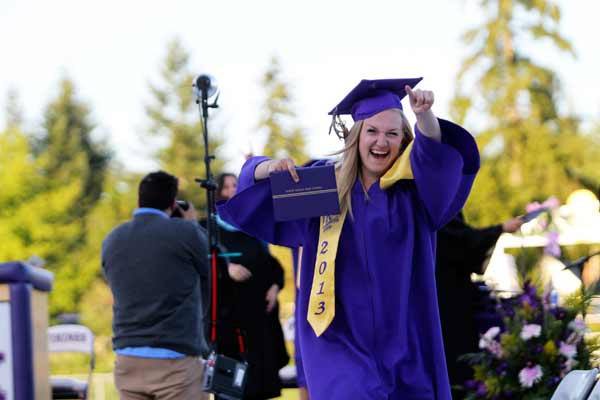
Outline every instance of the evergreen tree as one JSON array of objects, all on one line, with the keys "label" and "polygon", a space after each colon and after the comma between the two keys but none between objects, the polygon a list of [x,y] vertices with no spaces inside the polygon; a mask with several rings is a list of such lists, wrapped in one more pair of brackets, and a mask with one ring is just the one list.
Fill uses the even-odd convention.
[{"label": "evergreen tree", "polygon": [[[190,56],[178,40],[174,40],[168,46],[167,55],[161,68],[162,81],[160,85],[150,84],[152,99],[150,104],[146,106],[146,113],[150,120],[150,133],[166,140],[167,146],[161,149],[158,155],[160,162],[161,168],[172,174],[176,175],[179,179],[180,192],[179,197],[193,202],[196,208],[201,212],[206,202],[206,196],[203,189],[198,186],[194,178],[205,178],[203,132],[202,125],[192,89],[194,75],[190,72],[189,65]],[[213,125],[209,125],[209,147],[213,155],[222,143],[220,135],[216,134]],[[211,170],[214,174],[222,169],[223,161],[218,158],[211,163]],[[214,119],[212,110],[209,124]]]},{"label": "evergreen tree", "polygon": [[28,224],[31,220],[31,210],[27,208],[27,203],[34,194],[36,185],[36,168],[27,135],[21,129],[21,111],[17,98],[17,94],[13,91],[8,94],[5,113],[6,127],[0,134],[0,188],[0,239],[0,262],[26,259],[33,254],[30,250],[32,243],[32,236],[28,228]]},{"label": "evergreen tree", "polygon": [[44,117],[43,132],[37,143],[36,154],[36,164],[38,175],[34,196],[26,204],[31,213],[28,229],[31,236],[32,250],[47,261],[47,267],[55,273],[55,284],[50,297],[50,308],[52,315],[62,312],[73,312],[78,310],[78,304],[82,295],[99,273],[99,243],[89,241],[89,232],[96,228],[89,224],[89,217],[97,204],[103,191],[110,155],[103,143],[93,139],[94,126],[91,121],[90,109],[76,97],[74,83],[68,79],[63,79],[60,83],[58,96],[47,106]]},{"label": "evergreen tree", "polygon": [[535,60],[521,45],[526,41],[547,42],[566,55],[573,55],[572,45],[559,32],[560,10],[553,0],[482,0],[481,4],[489,15],[482,25],[465,32],[464,41],[474,49],[465,61],[458,77],[458,93],[453,102],[454,118],[462,122],[476,112],[478,117],[485,119],[485,128],[476,136],[482,155],[482,166],[467,208],[467,214],[475,223],[492,224],[522,212],[529,201],[544,199],[554,194],[564,201],[569,192],[582,185],[568,172],[583,151],[598,154],[598,145],[580,133],[578,118],[561,114],[556,103],[561,94],[559,80],[555,72]]},{"label": "evergreen tree", "polygon": [[259,124],[259,128],[267,132],[267,141],[264,149],[263,154],[268,156],[277,158],[288,157],[294,160],[297,164],[301,164],[309,160],[305,148],[306,144],[304,134],[301,129],[297,126],[294,120],[296,116],[292,108],[292,101],[288,84],[282,81],[280,64],[277,58],[273,57],[268,68],[263,77],[262,84],[266,92],[266,97],[263,108],[263,115]]}]

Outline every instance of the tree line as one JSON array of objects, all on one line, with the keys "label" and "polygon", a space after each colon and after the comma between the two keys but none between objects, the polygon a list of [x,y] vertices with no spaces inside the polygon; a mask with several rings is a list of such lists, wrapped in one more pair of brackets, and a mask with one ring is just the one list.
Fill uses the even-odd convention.
[{"label": "tree line", "polygon": [[[465,210],[466,218],[475,225],[494,224],[521,213],[527,203],[554,195],[563,200],[575,188],[587,188],[598,194],[600,186],[600,124],[582,120],[576,113],[562,110],[564,91],[558,73],[527,52],[522,43],[550,43],[559,57],[575,57],[573,46],[560,32],[560,9],[553,0],[480,0],[487,17],[479,26],[467,30],[464,35],[465,47],[469,52],[456,79],[456,91],[451,106],[452,118],[468,127],[474,120],[481,126],[475,134],[482,156],[482,167]],[[98,127],[92,116],[91,106],[80,99],[75,83],[67,77],[58,83],[58,93],[44,108],[41,127],[31,132],[26,131],[17,92],[8,93],[4,127],[0,134],[0,261],[24,260],[34,255],[46,260],[46,267],[55,273],[55,285],[50,297],[51,318],[63,313],[77,312],[97,334],[110,336],[110,295],[101,277],[99,256],[102,239],[117,224],[130,218],[136,203],[139,175],[129,171],[114,158],[114,152],[106,142],[95,135]],[[146,127],[142,139],[160,138],[164,145],[154,154],[161,168],[180,177],[181,197],[192,200],[198,209],[203,209],[205,196],[191,177],[204,175],[202,129],[191,89],[190,52],[175,40],[168,44],[165,57],[160,66],[160,80],[149,84],[145,107]],[[289,156],[301,163],[309,159],[306,149],[306,135],[296,120],[290,83],[284,80],[280,62],[274,57],[268,64],[261,81],[265,93],[256,128],[268,136],[263,154],[274,156]],[[211,151],[218,151],[223,144],[223,135],[211,133]],[[223,159],[213,164],[217,172],[223,169]]]}]

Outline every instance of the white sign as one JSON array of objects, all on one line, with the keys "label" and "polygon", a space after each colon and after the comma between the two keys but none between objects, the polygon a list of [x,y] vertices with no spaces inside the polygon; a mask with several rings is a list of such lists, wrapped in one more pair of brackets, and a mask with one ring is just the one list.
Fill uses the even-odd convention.
[{"label": "white sign", "polygon": [[13,376],[12,353],[11,328],[10,307],[10,303],[6,302],[0,302],[0,391],[4,396],[6,400],[13,400],[14,398]]},{"label": "white sign", "polygon": [[94,342],[94,336],[90,329],[82,325],[70,324],[65,324],[63,325],[58,325],[48,328],[48,348],[49,352],[81,352],[89,354],[93,354]]}]

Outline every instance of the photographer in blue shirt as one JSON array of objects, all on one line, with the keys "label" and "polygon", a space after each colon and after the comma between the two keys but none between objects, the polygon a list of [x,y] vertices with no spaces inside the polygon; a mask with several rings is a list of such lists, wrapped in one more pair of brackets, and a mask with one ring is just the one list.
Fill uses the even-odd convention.
[{"label": "photographer in blue shirt", "polygon": [[[207,395],[201,391],[202,386],[203,366],[200,356],[207,350],[203,331],[203,298],[206,294],[208,271],[206,232],[197,224],[197,214],[192,205],[185,211],[177,204],[178,178],[160,170],[145,176],[139,186],[138,208],[133,215],[133,219],[118,226],[104,240],[102,248],[102,269],[114,296],[113,315],[113,346],[117,354],[114,373],[116,385],[121,399],[208,399]],[[175,211],[180,212],[183,218],[170,218]]]}]

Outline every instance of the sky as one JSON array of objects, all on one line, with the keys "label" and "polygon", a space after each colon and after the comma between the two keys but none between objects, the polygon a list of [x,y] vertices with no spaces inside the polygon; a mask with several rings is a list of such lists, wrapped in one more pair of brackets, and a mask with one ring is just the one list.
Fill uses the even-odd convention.
[{"label": "sky", "polygon": [[[116,152],[117,158],[129,169],[143,172],[157,167],[156,159],[140,138],[148,128],[143,106],[150,101],[148,82],[159,83],[158,72],[169,41],[178,38],[190,53],[192,71],[214,75],[221,89],[219,114],[209,120],[209,132],[223,132],[225,145],[219,156],[225,158],[229,169],[235,171],[241,166],[244,154],[250,150],[260,153],[266,137],[257,130],[264,93],[260,86],[261,77],[274,55],[280,60],[284,78],[289,83],[299,124],[307,134],[309,152],[312,157],[322,157],[342,146],[337,139],[327,135],[330,120],[326,113],[353,87],[362,79],[424,76],[420,88],[433,90],[436,96],[434,111],[439,116],[448,118],[448,105],[454,90],[456,73],[468,50],[459,39],[464,31],[482,21],[483,15],[479,0],[382,1],[324,0],[183,1],[52,0],[0,0],[0,106],[3,110],[8,89],[18,90],[28,130],[39,130],[44,106],[56,95],[60,78],[66,76],[74,80],[80,97],[91,106],[98,135],[106,137]],[[600,36],[600,2],[596,0],[560,0],[563,14],[562,33],[575,45],[576,59],[548,49],[542,44],[527,44],[541,61],[559,71],[564,88],[562,108],[581,116],[585,123],[600,120],[600,48],[596,41]]]}]

